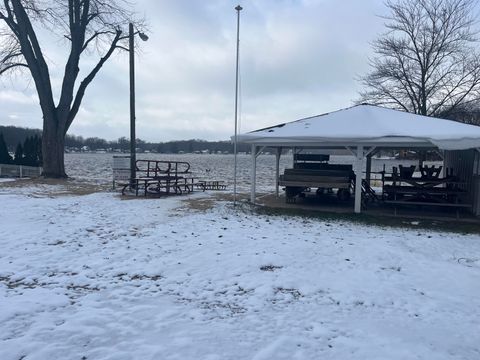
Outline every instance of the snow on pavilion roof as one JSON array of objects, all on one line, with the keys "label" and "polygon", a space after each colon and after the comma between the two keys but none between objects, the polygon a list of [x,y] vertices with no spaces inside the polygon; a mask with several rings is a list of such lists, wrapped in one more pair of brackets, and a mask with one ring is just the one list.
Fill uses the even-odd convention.
[{"label": "snow on pavilion roof", "polygon": [[321,146],[326,144],[342,146],[367,144],[371,145],[394,146],[395,144],[430,145],[446,150],[457,150],[473,148],[480,148],[480,127],[448,120],[418,115],[371,105],[362,104],[345,109],[274,126],[238,135],[238,142],[267,145],[300,146],[304,144]]}]

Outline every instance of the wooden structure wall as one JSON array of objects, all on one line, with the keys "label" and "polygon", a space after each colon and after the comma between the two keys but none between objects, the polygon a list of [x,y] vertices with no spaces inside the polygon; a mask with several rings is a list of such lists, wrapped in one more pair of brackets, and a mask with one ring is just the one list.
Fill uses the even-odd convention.
[{"label": "wooden structure wall", "polygon": [[466,198],[461,200],[472,204],[472,213],[478,216],[480,215],[480,152],[475,149],[471,149],[467,150],[444,151],[444,166],[462,181],[466,182],[464,188],[467,192]]}]

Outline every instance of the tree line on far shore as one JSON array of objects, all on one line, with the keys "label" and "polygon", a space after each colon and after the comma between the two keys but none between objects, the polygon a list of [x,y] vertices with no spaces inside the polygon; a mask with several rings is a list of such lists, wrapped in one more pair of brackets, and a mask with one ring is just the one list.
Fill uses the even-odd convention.
[{"label": "tree line on far shore", "polygon": [[[192,153],[196,152],[223,153],[233,153],[233,145],[231,141],[209,141],[194,139],[153,143],[137,139],[136,146],[138,152],[177,153]],[[122,137],[117,140],[110,141],[96,137],[85,138],[81,136],[67,135],[65,141],[65,145],[66,151],[97,151],[102,150],[116,152],[129,152],[130,148],[130,141],[126,137]],[[4,140],[9,151],[13,154],[19,142],[23,144],[28,137],[40,137],[41,131],[37,129],[33,129],[10,126],[0,126],[0,133],[4,133]],[[238,152],[248,152],[250,149],[249,145],[243,144],[238,144]]]},{"label": "tree line on far shore", "polygon": [[0,164],[9,164],[31,166],[37,167],[42,165],[43,160],[42,160],[41,137],[36,134],[32,136],[28,136],[24,139],[23,144],[19,141],[16,147],[13,156],[10,153],[3,134],[4,133],[0,132]]},{"label": "tree line on far shore", "polygon": [[[145,152],[145,151],[161,153],[186,153],[203,152],[216,153],[220,152],[225,153],[233,153],[233,145],[231,141],[208,141],[196,139],[171,141],[154,143],[145,141],[137,138],[136,143],[137,152]],[[127,137],[122,137],[117,140],[109,141],[96,137],[84,138],[80,136],[73,136],[67,135],[65,145],[67,150],[81,151],[83,149],[93,151],[101,150],[127,152],[130,152],[130,141]],[[251,148],[247,144],[239,145],[239,151],[247,152]]]}]

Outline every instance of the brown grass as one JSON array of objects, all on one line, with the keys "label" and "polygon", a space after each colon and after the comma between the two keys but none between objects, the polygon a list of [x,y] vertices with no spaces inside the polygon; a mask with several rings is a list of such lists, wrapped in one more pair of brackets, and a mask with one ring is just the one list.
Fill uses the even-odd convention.
[{"label": "brown grass", "polygon": [[[183,205],[185,205],[181,207],[195,211],[203,211],[211,209],[215,206],[215,203],[224,201],[227,202],[233,202],[233,194],[224,192],[208,192],[208,191],[204,194],[209,197],[199,198],[187,198],[182,201]],[[249,196],[246,194],[237,194],[237,200],[240,201],[246,200]]]},{"label": "brown grass", "polygon": [[73,179],[48,179],[39,177],[41,178],[29,179],[17,179],[14,181],[4,182],[0,183],[0,189],[12,189],[12,191],[30,187],[40,187],[35,191],[30,195],[41,197],[44,196],[56,197],[57,196],[76,195],[78,196],[87,195],[98,192],[109,190],[109,186],[104,184],[94,184],[89,182]]}]

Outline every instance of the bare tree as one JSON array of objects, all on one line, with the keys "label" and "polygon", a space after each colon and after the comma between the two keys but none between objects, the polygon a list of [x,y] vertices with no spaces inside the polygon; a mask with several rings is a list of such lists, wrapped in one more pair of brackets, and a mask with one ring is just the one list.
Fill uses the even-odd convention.
[{"label": "bare tree", "polygon": [[460,122],[464,123],[469,124],[480,126],[480,99],[477,99],[477,101],[473,101],[463,104],[461,104],[454,109],[446,113],[440,113],[436,115],[441,118],[446,118]]},{"label": "bare tree", "polygon": [[478,99],[480,94],[480,56],[476,47],[478,43],[474,29],[475,22],[474,13],[476,0],[387,0],[385,4],[391,13],[385,18],[387,32],[373,43],[375,56],[371,61],[372,71],[360,79],[366,89],[361,94],[360,102],[369,102],[419,114],[432,116],[440,114],[447,116],[458,107]]},{"label": "bare tree", "polygon": [[[21,68],[27,69],[33,80],[37,91],[43,118],[43,129],[42,144],[44,177],[66,177],[64,165],[64,150],[65,136],[79,110],[87,88],[105,63],[118,48],[124,49],[123,44],[128,36],[121,31],[132,21],[133,15],[130,4],[123,0],[0,0],[0,75]],[[42,26],[63,37],[69,42],[69,52],[64,71],[62,83],[57,100],[54,95],[49,66],[37,35],[38,31]],[[83,79],[79,82],[80,67],[80,58],[90,50],[100,54],[97,63],[88,71]]]}]

